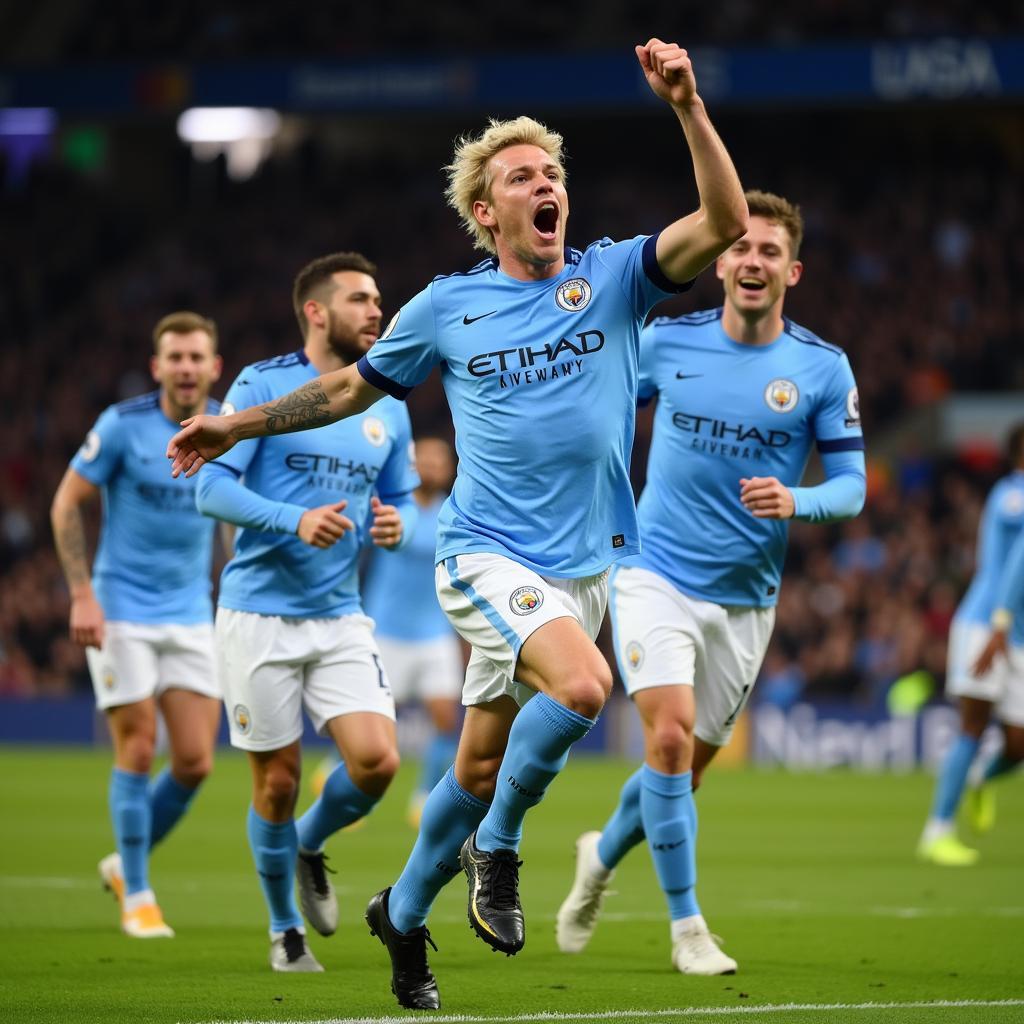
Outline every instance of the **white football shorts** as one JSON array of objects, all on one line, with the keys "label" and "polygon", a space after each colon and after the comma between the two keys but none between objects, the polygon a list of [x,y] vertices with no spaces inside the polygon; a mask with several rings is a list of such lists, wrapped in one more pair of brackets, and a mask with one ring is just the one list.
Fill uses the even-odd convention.
[{"label": "white football shorts", "polygon": [[1024,727],[1024,647],[1010,646],[1008,659],[998,658],[988,673],[980,677],[972,676],[971,669],[991,634],[989,625],[953,620],[949,636],[946,693],[950,696],[975,698],[993,703],[996,717],[1007,724]]},{"label": "white football shorts", "polygon": [[439,601],[453,626],[473,649],[466,669],[462,703],[467,706],[487,703],[507,693],[522,707],[536,692],[513,678],[522,644],[541,626],[559,617],[573,617],[593,640],[597,636],[607,604],[607,572],[579,579],[547,578],[506,557],[491,553],[470,553],[447,558],[436,566],[435,582]]},{"label": "white football shorts", "polygon": [[400,704],[415,700],[458,699],[462,691],[464,676],[462,650],[457,637],[452,633],[429,640],[411,642],[378,635],[376,637],[382,660],[390,682],[395,703]]},{"label": "white football shorts", "polygon": [[643,689],[671,685],[693,685],[696,710],[695,734],[705,743],[723,747],[730,738],[736,720],[750,696],[769,643],[775,619],[775,607],[725,606],[685,595],[661,575],[639,567],[615,567],[610,578],[610,601],[614,648],[622,679],[630,696]]},{"label": "white football shorts", "polygon": [[139,702],[150,697],[158,697],[169,688],[183,689],[220,700],[214,655],[214,631],[210,623],[184,625],[135,623],[122,621],[107,621],[105,625],[104,641],[102,649],[86,648],[86,656],[95,694],[97,707],[101,710]]},{"label": "white football shorts", "polygon": [[285,618],[218,607],[215,626],[216,631],[218,672],[229,722],[231,744],[240,749],[259,752],[282,749],[300,738],[303,732],[303,707],[320,735],[325,735],[327,723],[337,716],[357,712],[377,713],[394,720],[395,712],[390,686],[372,631],[373,621],[361,613],[326,619]]}]

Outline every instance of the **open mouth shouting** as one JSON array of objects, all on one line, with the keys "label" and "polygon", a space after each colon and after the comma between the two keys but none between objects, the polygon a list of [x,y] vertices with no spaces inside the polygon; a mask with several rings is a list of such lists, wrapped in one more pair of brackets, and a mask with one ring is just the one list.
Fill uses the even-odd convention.
[{"label": "open mouth shouting", "polygon": [[535,212],[533,220],[534,227],[540,238],[546,241],[555,241],[558,236],[558,226],[560,215],[559,205],[554,200],[546,200],[540,204]]}]

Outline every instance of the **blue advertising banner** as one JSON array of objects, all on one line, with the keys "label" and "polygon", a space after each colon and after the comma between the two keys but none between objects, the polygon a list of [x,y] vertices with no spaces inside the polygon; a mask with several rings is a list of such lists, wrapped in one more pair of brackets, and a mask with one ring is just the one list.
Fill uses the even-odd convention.
[{"label": "blue advertising banner", "polygon": [[[342,61],[230,63],[211,65],[117,64],[54,68],[0,69],[0,107],[52,107],[65,112],[113,113],[175,111],[191,106],[262,106],[297,112],[429,111],[618,108],[641,108],[658,102],[648,90],[631,53],[569,53],[556,56],[529,54],[494,57],[440,57],[394,61],[371,59]],[[1024,38],[939,38],[919,41],[765,47],[697,48],[692,53],[702,95],[717,107],[766,105],[814,108],[835,105],[1011,99],[1024,96]]]}]

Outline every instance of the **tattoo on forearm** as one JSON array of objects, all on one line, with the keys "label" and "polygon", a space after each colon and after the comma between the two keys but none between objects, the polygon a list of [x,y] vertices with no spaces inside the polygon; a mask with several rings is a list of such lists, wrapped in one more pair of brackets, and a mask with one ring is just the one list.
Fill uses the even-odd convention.
[{"label": "tattoo on forearm", "polygon": [[64,513],[61,521],[55,530],[55,545],[69,586],[73,587],[88,582],[90,577],[84,528],[80,514],[77,509],[70,509]]},{"label": "tattoo on forearm", "polygon": [[270,433],[284,433],[308,427],[323,425],[331,422],[329,408],[330,402],[319,381],[314,380],[276,401],[262,406],[261,410],[266,418],[266,426]]}]

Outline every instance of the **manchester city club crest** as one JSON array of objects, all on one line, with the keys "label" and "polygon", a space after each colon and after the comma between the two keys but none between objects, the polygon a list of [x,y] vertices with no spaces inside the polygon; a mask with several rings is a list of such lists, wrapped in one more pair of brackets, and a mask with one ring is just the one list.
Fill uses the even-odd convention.
[{"label": "manchester city club crest", "polygon": [[379,447],[383,445],[387,438],[387,433],[384,425],[382,421],[375,417],[368,417],[363,420],[362,429],[365,438],[374,446]]},{"label": "manchester city club crest", "polygon": [[764,391],[764,398],[769,408],[778,413],[786,413],[792,411],[796,406],[799,400],[799,391],[795,383],[789,380],[780,378],[770,382]]},{"label": "manchester city club crest", "polygon": [[537,610],[543,603],[543,593],[534,587],[522,587],[514,591],[510,598],[510,608],[516,615],[527,615]]},{"label": "manchester city club crest", "polygon": [[631,641],[627,645],[625,651],[626,659],[626,663],[630,671],[636,671],[642,666],[644,658],[644,648],[639,642]]},{"label": "manchester city club crest", "polygon": [[234,723],[238,731],[242,736],[246,735],[251,731],[252,721],[248,708],[242,704],[236,704],[233,710],[233,717]]},{"label": "manchester city club crest", "polygon": [[590,283],[584,278],[573,278],[559,285],[556,291],[555,300],[560,309],[570,312],[578,312],[585,308],[590,302],[592,295],[592,289]]}]

